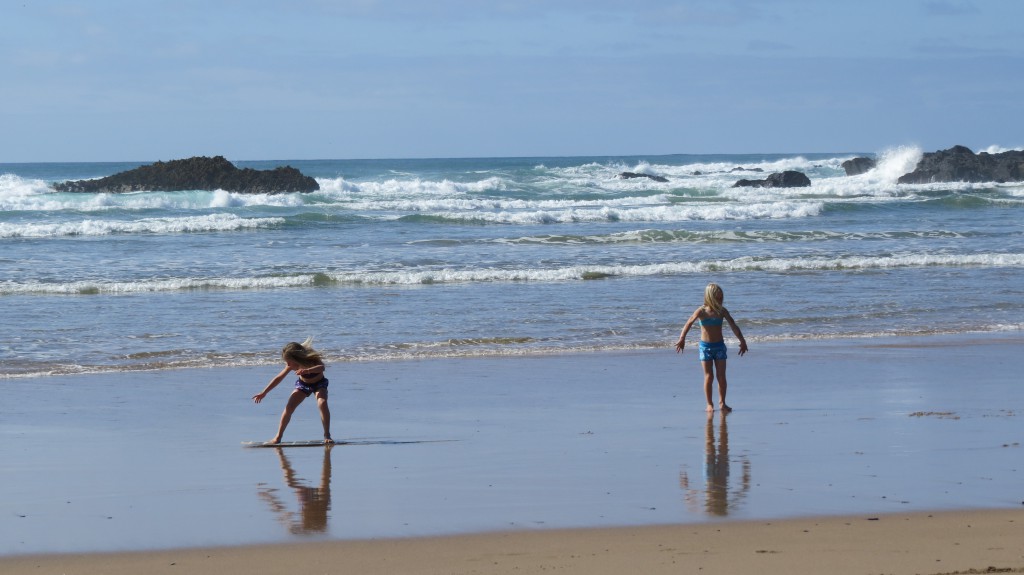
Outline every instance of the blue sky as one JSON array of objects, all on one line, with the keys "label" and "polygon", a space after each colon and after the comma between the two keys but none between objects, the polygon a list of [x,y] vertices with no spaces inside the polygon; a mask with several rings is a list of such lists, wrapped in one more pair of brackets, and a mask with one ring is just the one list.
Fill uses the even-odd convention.
[{"label": "blue sky", "polygon": [[932,151],[960,144],[977,149],[1024,146],[1024,2],[1017,0],[862,0],[858,3],[811,0],[280,0],[66,1],[0,0],[0,127],[0,162],[160,160],[219,154],[233,160],[794,152],[876,152],[906,144]]}]

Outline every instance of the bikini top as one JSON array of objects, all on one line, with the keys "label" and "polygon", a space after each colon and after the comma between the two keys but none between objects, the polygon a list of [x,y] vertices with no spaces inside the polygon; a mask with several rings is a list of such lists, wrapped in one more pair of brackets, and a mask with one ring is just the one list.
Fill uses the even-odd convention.
[{"label": "bikini top", "polygon": [[722,326],[724,318],[720,317],[709,317],[711,318],[698,319],[697,325],[702,326]]}]

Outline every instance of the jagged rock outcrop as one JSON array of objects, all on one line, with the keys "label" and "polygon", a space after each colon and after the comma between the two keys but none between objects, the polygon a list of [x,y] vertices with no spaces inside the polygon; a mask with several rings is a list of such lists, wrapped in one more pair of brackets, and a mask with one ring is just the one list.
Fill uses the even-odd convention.
[{"label": "jagged rock outcrop", "polygon": [[999,182],[1024,181],[1024,151],[1011,151],[994,154],[983,152],[976,154],[969,148],[957,145],[947,150],[925,153],[913,172],[901,176],[897,181],[902,184],[915,184],[945,182]]},{"label": "jagged rock outcrop", "polygon": [[774,173],[762,180],[756,180],[742,179],[736,182],[732,187],[761,187],[778,188],[809,187],[811,183],[810,179],[803,173],[798,171],[789,170],[779,173]]},{"label": "jagged rock outcrop", "polygon": [[241,193],[266,194],[300,192],[310,192],[319,190],[319,185],[314,178],[306,176],[291,166],[278,167],[272,170],[239,169],[222,156],[211,157],[195,157],[151,164],[103,178],[91,180],[74,180],[56,183],[53,187],[58,191],[65,192],[118,193],[145,191],[222,190]]},{"label": "jagged rock outcrop", "polygon": [[654,181],[664,183],[669,181],[668,179],[662,176],[653,175],[641,173],[627,172],[623,172],[618,175],[622,179],[644,178],[648,178]]},{"label": "jagged rock outcrop", "polygon": [[873,169],[877,166],[877,162],[874,158],[861,157],[857,157],[850,160],[845,161],[841,164],[845,171],[847,176],[853,176],[863,174]]}]

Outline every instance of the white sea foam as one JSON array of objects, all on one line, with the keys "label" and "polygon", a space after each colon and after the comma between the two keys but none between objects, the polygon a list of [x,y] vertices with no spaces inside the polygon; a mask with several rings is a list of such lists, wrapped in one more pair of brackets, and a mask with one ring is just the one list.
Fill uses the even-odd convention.
[{"label": "white sea foam", "polygon": [[[921,156],[921,150],[911,147],[902,147],[884,151],[877,168],[859,176],[847,177],[841,163],[850,157],[839,157],[815,160],[798,157],[741,164],[726,162],[712,162],[681,165],[659,165],[641,161],[633,166],[592,164],[551,171],[558,174],[578,190],[604,190],[621,193],[673,190],[677,193],[724,197],[742,202],[770,202],[813,198],[827,201],[860,202],[872,197],[881,201],[914,199],[921,189],[895,184],[898,177],[913,170]],[[763,179],[770,174],[794,169],[809,174],[813,185],[805,188],[774,188],[732,187],[739,179]],[[644,178],[622,179],[617,176],[621,170],[665,176],[670,181],[663,183]]]},{"label": "white sea foam", "polygon": [[[472,185],[418,180],[404,181],[390,180],[386,182],[354,185],[337,179],[325,192],[325,202],[336,202],[337,208],[383,219],[394,219],[408,215],[426,216],[456,222],[517,224],[617,221],[648,221],[655,222],[720,219],[784,218],[817,215],[823,208],[823,202],[792,199],[776,193],[767,201],[759,203],[746,196],[742,202],[696,202],[684,204],[673,203],[674,196],[666,193],[607,196],[599,190],[595,191],[596,179],[578,184],[571,196],[554,194],[527,199],[479,195],[483,190],[493,191],[506,185],[500,178],[490,178]],[[581,187],[590,197],[579,197]],[[610,191],[619,191],[617,182]]]},{"label": "white sea foam", "polygon": [[499,191],[505,189],[507,183],[502,179],[495,176],[474,182],[455,182],[448,180],[435,181],[412,178],[404,180],[394,178],[382,181],[350,182],[343,178],[325,179],[318,179],[322,192],[330,196],[346,199],[355,199],[368,196],[379,199],[403,199],[413,197],[456,197],[489,191]]},{"label": "white sea foam", "polygon": [[0,211],[108,211],[112,209],[141,210],[166,209],[199,209],[256,206],[301,206],[306,202],[302,194],[247,194],[228,192],[223,190],[203,191],[104,193],[57,193],[43,180],[24,179],[10,174],[0,175]]},{"label": "white sea foam", "polygon": [[[285,208],[304,207],[324,212],[341,212],[381,219],[396,219],[406,215],[425,215],[453,221],[496,223],[551,223],[599,221],[647,221],[656,222],[806,217],[821,214],[825,202],[914,200],[923,187],[895,185],[896,178],[912,170],[922,153],[919,148],[901,147],[882,152],[878,167],[861,176],[847,177],[841,168],[842,157],[814,160],[798,157],[748,163],[742,166],[727,162],[696,163],[679,166],[640,161],[630,165],[590,163],[562,168],[537,168],[526,180],[490,175],[477,181],[430,180],[415,176],[373,181],[350,181],[343,178],[318,178],[322,190],[308,194],[240,194],[223,191],[145,192],[122,194],[55,194],[44,181],[20,178],[9,174],[0,176],[0,211],[75,211],[217,209],[256,207]],[[758,178],[787,169],[814,171],[811,188],[731,188],[738,178]],[[622,170],[668,177],[667,184],[645,178],[620,179]],[[730,199],[735,202],[677,202],[682,198]]]},{"label": "white sea foam", "polygon": [[613,221],[634,222],[675,222],[705,220],[739,220],[773,218],[795,218],[812,216],[820,213],[824,206],[824,202],[806,202],[741,204],[734,203],[678,204],[654,206],[630,206],[626,203],[613,203],[609,205],[599,202],[557,209],[530,209],[525,207],[520,210],[426,212],[423,214],[447,220],[474,223],[510,224],[547,224]]},{"label": "white sea foam", "polygon": [[877,165],[875,169],[868,172],[869,179],[889,183],[895,183],[900,177],[913,171],[924,155],[920,148],[912,146],[902,146],[885,150],[879,154]]},{"label": "white sea foam", "polygon": [[643,206],[666,203],[669,196],[662,195],[651,197],[629,197],[604,200],[573,200],[569,199],[527,200],[488,198],[459,196],[455,197],[398,198],[369,198],[348,202],[347,207],[354,210],[407,212],[416,213],[438,211],[455,211],[474,212],[486,210],[556,210],[576,208],[581,209],[596,209],[606,207],[620,207]]},{"label": "white sea foam", "polygon": [[[964,238],[970,235],[957,231],[935,230],[904,230],[897,232],[848,232],[819,230],[793,231],[744,231],[724,230],[704,231],[644,229],[601,235],[545,235],[490,239],[481,241],[489,243],[524,244],[629,244],[652,243],[763,243],[771,242],[790,243],[799,241],[868,240],[901,240],[947,238]],[[448,246],[452,242],[441,242]],[[419,243],[433,243],[424,241]]]},{"label": "white sea foam", "polygon": [[743,257],[725,261],[667,262],[633,265],[583,265],[552,268],[487,268],[469,269],[369,270],[313,274],[228,278],[190,278],[147,280],[131,282],[78,281],[65,283],[23,282],[12,280],[0,282],[0,294],[61,294],[66,295],[162,292],[200,289],[231,290],[272,289],[323,286],[327,284],[373,286],[506,282],[556,282],[603,279],[608,278],[760,271],[779,272],[808,271],[835,271],[927,267],[1024,267],[1024,254],[1000,253],[955,255],[951,254],[908,254],[880,256],[843,256],[831,258],[765,258]]},{"label": "white sea foam", "polygon": [[[562,168],[553,168],[549,170],[552,174],[577,181],[584,180],[607,183],[617,181],[622,182],[629,186],[652,185],[650,179],[644,178],[622,180],[617,176],[622,172],[629,172],[667,177],[671,179],[689,179],[694,177],[696,173],[706,176],[725,179],[732,182],[739,178],[789,170],[808,171],[820,168],[825,168],[841,171],[842,158],[832,158],[817,160],[809,160],[801,156],[769,160],[751,161],[744,163],[733,161],[709,162],[697,162],[680,165],[659,164],[644,160],[634,164],[616,163],[604,164],[592,163]],[[675,185],[679,182],[668,182]]]},{"label": "white sea foam", "polygon": [[1024,147],[1019,146],[1017,147],[1012,147],[1008,148],[997,145],[991,145],[981,150],[979,150],[991,154],[997,154],[1006,152],[1011,151],[1024,151]]},{"label": "white sea foam", "polygon": [[23,178],[13,174],[0,174],[0,201],[4,198],[11,197],[28,196],[42,194],[51,191],[45,181],[37,179]]},{"label": "white sea foam", "polygon": [[689,171],[699,171],[703,173],[723,173],[731,177],[741,178],[763,173],[765,176],[771,173],[787,171],[809,171],[820,166],[827,166],[839,169],[839,159],[817,160],[809,160],[801,156],[794,157],[745,163],[738,165],[734,163],[717,163],[695,164],[682,167]]},{"label": "white sea foam", "polygon": [[851,256],[831,258],[783,258],[761,259],[745,257],[727,261],[673,262],[639,265],[587,265],[548,269],[491,269],[457,270],[447,269],[415,271],[328,274],[335,282],[346,284],[393,285],[481,282],[552,281],[587,280],[621,276],[637,276],[703,274],[712,272],[767,271],[779,272],[871,269],[942,266],[1024,267],[1024,254],[982,254],[952,255],[906,254],[886,256]]},{"label": "white sea foam", "polygon": [[39,209],[48,210],[57,210],[64,208],[63,202],[53,201],[51,190],[45,181],[34,179],[22,178],[12,174],[1,174],[0,179],[0,211],[15,211]]},{"label": "white sea foam", "polygon": [[212,215],[175,218],[151,218],[127,221],[90,219],[74,222],[48,223],[0,223],[0,238],[82,236],[100,236],[114,234],[134,234],[143,233],[158,234],[224,231],[265,228],[281,225],[286,221],[282,218],[244,218],[231,214],[212,214]]},{"label": "white sea foam", "polygon": [[237,290],[283,288],[313,286],[316,282],[316,276],[311,274],[291,276],[250,278],[190,278],[155,280],[148,280],[129,282],[81,281],[62,283],[27,282],[23,283],[12,281],[0,282],[0,294],[45,294],[68,295],[107,294],[120,294],[179,291],[202,289],[214,289]]}]

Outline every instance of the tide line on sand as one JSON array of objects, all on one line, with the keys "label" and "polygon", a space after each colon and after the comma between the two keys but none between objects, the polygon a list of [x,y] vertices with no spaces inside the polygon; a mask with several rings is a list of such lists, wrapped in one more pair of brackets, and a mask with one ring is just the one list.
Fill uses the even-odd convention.
[{"label": "tide line on sand", "polygon": [[937,575],[977,573],[1024,573],[1024,510],[1004,510],[822,518],[711,524],[493,533],[412,539],[349,541],[119,553],[0,557],[0,571],[7,573],[74,573],[78,575],[109,575],[162,574],[220,575],[308,573],[411,574],[469,573],[485,575],[557,572],[572,575],[592,575],[708,573],[757,573],[761,575],[791,575],[795,573]]}]

